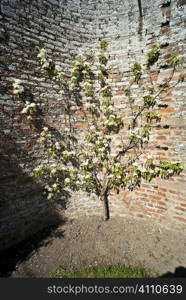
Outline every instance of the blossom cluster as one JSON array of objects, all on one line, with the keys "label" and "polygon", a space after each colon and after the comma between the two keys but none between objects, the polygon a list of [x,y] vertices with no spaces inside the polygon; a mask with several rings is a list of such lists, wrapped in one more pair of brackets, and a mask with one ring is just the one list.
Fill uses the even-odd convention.
[{"label": "blossom cluster", "polygon": [[14,79],[13,86],[13,94],[18,95],[19,95],[23,94],[24,90],[24,87],[21,80],[19,79]]},{"label": "blossom cluster", "polygon": [[52,76],[53,80],[57,82],[60,86],[60,87],[64,87],[66,83],[65,82],[63,73],[61,67],[59,65],[55,65],[52,60],[48,57],[48,53],[46,49],[42,48],[41,50],[40,48],[39,54],[36,56],[40,59],[41,67],[43,70],[47,71],[50,76]]},{"label": "blossom cluster", "polygon": [[46,69],[50,67],[51,60],[48,59],[47,50],[43,48],[41,50],[40,48],[39,54],[36,56],[39,58],[43,69]]},{"label": "blossom cluster", "polygon": [[[25,114],[27,116],[27,120],[30,121],[34,120],[33,119],[33,114],[36,113],[37,109],[37,107],[35,103],[33,102],[25,101],[24,106],[20,113],[23,114]],[[17,79],[14,79],[14,81],[12,85],[13,87],[13,94],[14,94],[20,97],[21,95],[23,98],[25,91],[25,90],[21,80]]]},{"label": "blossom cluster", "polygon": [[23,114],[27,115],[27,119],[28,121],[32,121],[33,119],[32,115],[37,112],[37,108],[36,103],[32,102],[31,103],[27,101],[26,100],[24,108],[22,109],[21,114]]},{"label": "blossom cluster", "polygon": [[[36,175],[48,178],[48,182],[45,188],[48,200],[54,199],[64,189],[78,190],[82,189],[88,192],[93,192],[100,196],[103,190],[106,185],[109,190],[113,188],[118,189],[122,188],[131,190],[140,185],[143,179],[150,181],[155,177],[168,178],[175,174],[179,174],[183,168],[183,164],[179,161],[171,163],[167,162],[156,162],[149,158],[141,164],[138,161],[143,149],[147,146],[153,124],[160,121],[160,116],[154,110],[158,100],[150,92],[141,98],[141,106],[135,104],[135,99],[132,99],[130,86],[126,95],[130,101],[132,115],[129,123],[124,124],[124,118],[116,111],[111,88],[109,84],[108,77],[107,65],[109,57],[105,52],[107,47],[107,43],[102,41],[99,54],[97,58],[98,64],[98,70],[93,71],[91,64],[83,57],[78,57],[72,65],[71,76],[68,88],[70,92],[70,97],[78,97],[83,101],[82,106],[86,115],[88,126],[83,135],[84,139],[82,144],[79,148],[72,141],[70,135],[66,134],[59,140],[54,137],[51,131],[45,126],[40,134],[40,140],[49,156],[49,163],[46,167],[41,166],[34,171]],[[48,57],[45,49],[42,48],[38,56],[41,62],[42,68],[48,70],[53,79],[63,87],[64,80],[61,68],[54,65]],[[141,65],[136,62],[133,69],[134,81],[136,85],[141,80],[142,70]],[[152,53],[148,55],[148,67],[158,59],[157,53],[158,49],[154,47]],[[128,125],[128,133],[125,144],[119,134],[122,128]],[[132,149],[134,153],[130,158],[128,151]],[[30,108],[25,109],[26,114]],[[112,140],[117,137],[117,142]],[[140,118],[143,120],[140,124]]]}]

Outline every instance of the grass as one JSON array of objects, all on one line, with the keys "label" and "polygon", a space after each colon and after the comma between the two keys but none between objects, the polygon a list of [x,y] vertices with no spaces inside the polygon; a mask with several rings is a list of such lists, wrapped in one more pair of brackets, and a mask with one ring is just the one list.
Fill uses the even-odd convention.
[{"label": "grass", "polygon": [[57,268],[54,273],[52,273],[50,277],[55,278],[146,278],[150,277],[150,275],[146,270],[141,267],[131,268],[121,265],[109,265],[111,266],[106,266],[90,268],[82,270],[65,270],[61,267]]}]

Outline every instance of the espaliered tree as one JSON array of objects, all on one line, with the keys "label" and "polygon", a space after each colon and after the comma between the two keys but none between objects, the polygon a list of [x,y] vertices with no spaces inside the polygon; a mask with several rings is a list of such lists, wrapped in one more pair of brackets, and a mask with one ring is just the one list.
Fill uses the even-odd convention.
[{"label": "espaliered tree", "polygon": [[[61,130],[61,139],[56,139],[49,127],[44,127],[40,135],[40,140],[48,157],[47,162],[41,164],[34,169],[34,176],[43,178],[47,183],[44,187],[48,200],[57,199],[64,190],[83,190],[89,193],[95,193],[102,202],[104,211],[104,220],[109,219],[109,211],[108,198],[111,190],[126,189],[130,191],[140,186],[143,179],[150,181],[154,178],[159,177],[166,179],[175,174],[180,174],[183,168],[183,163],[179,161],[158,161],[151,157],[145,159],[143,154],[147,152],[150,135],[155,126],[161,121],[161,117],[157,112],[159,104],[173,86],[181,83],[184,79],[184,74],[180,73],[178,81],[171,83],[176,70],[181,63],[180,58],[173,56],[169,63],[172,68],[168,79],[160,84],[153,81],[151,74],[151,67],[157,65],[161,52],[158,46],[154,45],[148,54],[146,66],[142,67],[137,61],[131,69],[132,79],[128,87],[124,89],[127,108],[130,112],[126,117],[115,107],[111,87],[109,83],[109,75],[107,67],[109,59],[107,52],[107,42],[101,41],[98,55],[95,59],[88,57],[77,57],[72,66],[70,81],[66,79],[61,69],[49,58],[46,49],[41,49],[38,56],[43,72],[60,87],[61,106],[66,116],[67,123]],[[78,135],[75,130],[76,122],[73,118],[74,110],[81,110],[86,125]],[[27,103],[21,112],[26,114],[27,118],[36,111],[35,106]],[[25,92],[21,83],[17,81],[14,84],[14,94],[21,95]],[[139,95],[134,96],[134,85],[138,85]],[[150,80],[143,80],[147,73]]]}]

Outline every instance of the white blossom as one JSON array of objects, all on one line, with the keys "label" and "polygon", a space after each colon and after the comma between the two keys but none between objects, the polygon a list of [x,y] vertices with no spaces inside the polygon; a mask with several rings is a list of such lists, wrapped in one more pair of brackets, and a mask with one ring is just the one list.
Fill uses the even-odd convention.
[{"label": "white blossom", "polygon": [[21,114],[27,114],[28,110],[28,108],[26,107],[22,109]]},{"label": "white blossom", "polygon": [[146,137],[144,138],[143,139],[144,144],[146,142],[148,142],[148,138]]},{"label": "white blossom", "polygon": [[36,104],[34,103],[30,103],[29,107],[35,108],[36,106]]},{"label": "white blossom", "polygon": [[85,89],[93,86],[88,82],[86,82],[86,84],[84,86]]},{"label": "white blossom", "polygon": [[90,125],[90,130],[92,131],[96,130],[96,128],[93,124],[91,127]]},{"label": "white blossom", "polygon": [[51,170],[51,175],[52,175],[56,174],[57,170],[56,168],[55,168]]},{"label": "white blossom", "polygon": [[81,166],[87,166],[89,163],[87,160],[83,162],[82,162]]},{"label": "white blossom", "polygon": [[53,195],[54,194],[50,193],[47,195],[47,199],[50,200],[52,199]]},{"label": "white blossom", "polygon": [[107,178],[111,178],[109,179],[114,178],[114,175],[113,174],[109,174],[107,177]]},{"label": "white blossom", "polygon": [[33,119],[31,116],[27,116],[27,120],[30,121]]},{"label": "white blossom", "polygon": [[146,172],[146,169],[143,167],[139,167],[139,170],[142,172]]},{"label": "white blossom", "polygon": [[22,94],[24,92],[24,88],[22,84],[22,81],[19,79],[14,79],[13,88],[13,93],[16,94]]},{"label": "white blossom", "polygon": [[[81,66],[81,62],[77,61],[75,62],[75,66]],[[74,67],[74,69],[75,69],[75,68]]]},{"label": "white blossom", "polygon": [[174,172],[174,171],[169,169],[168,172],[169,174],[173,174]]},{"label": "white blossom", "polygon": [[150,169],[149,172],[152,174],[154,174],[154,170]]},{"label": "white blossom", "polygon": [[109,120],[108,123],[109,126],[111,126],[115,124],[114,120]]},{"label": "white blossom", "polygon": [[49,66],[49,62],[47,60],[42,66],[42,68],[48,68]]},{"label": "white blossom", "polygon": [[86,109],[88,109],[92,107],[92,104],[87,102],[84,104],[84,105]]},{"label": "white blossom", "polygon": [[56,163],[52,163],[54,164],[51,164],[51,167],[55,168],[57,166]]},{"label": "white blossom", "polygon": [[96,158],[93,158],[92,162],[95,164],[99,162],[99,160],[96,156]]},{"label": "white blossom", "polygon": [[70,178],[65,178],[64,183],[69,184],[70,182]]},{"label": "white blossom", "polygon": [[34,167],[34,171],[38,171],[44,168],[43,167],[43,166],[40,165],[38,166],[35,168]]},{"label": "white blossom", "polygon": [[14,79],[14,85],[16,86],[18,86],[23,83],[22,82],[20,79]]},{"label": "white blossom", "polygon": [[55,66],[55,71],[59,73],[60,72],[62,71],[61,67],[58,65]]},{"label": "white blossom", "polygon": [[61,146],[59,142],[56,142],[55,145],[56,149],[59,150],[61,149]]},{"label": "white blossom", "polygon": [[46,58],[47,53],[46,49],[42,48],[41,50],[40,48],[40,51],[38,55],[37,56],[37,57],[42,59],[45,58]]}]

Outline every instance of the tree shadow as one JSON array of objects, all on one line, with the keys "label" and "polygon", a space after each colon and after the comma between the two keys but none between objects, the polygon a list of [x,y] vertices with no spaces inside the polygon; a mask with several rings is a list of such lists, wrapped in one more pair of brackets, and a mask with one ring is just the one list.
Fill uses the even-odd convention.
[{"label": "tree shadow", "polygon": [[63,230],[58,230],[58,228],[59,224],[63,225],[65,221],[64,220],[57,224],[51,225],[28,237],[19,243],[5,250],[0,251],[0,277],[10,277],[12,273],[12,272],[16,270],[16,265],[25,261],[31,257],[40,247],[46,247],[51,243],[53,238],[63,238]]},{"label": "tree shadow", "polygon": [[[30,257],[38,248],[42,246],[46,247],[52,240],[52,238],[63,238],[63,232],[61,226],[66,222],[64,217],[54,204],[49,202],[43,194],[43,184],[38,182],[30,176],[28,170],[25,170],[25,165],[33,163],[34,159],[32,156],[32,146],[33,139],[27,143],[20,143],[28,138],[21,125],[17,131],[15,128],[15,114],[4,111],[0,111],[0,139],[0,228],[0,277],[9,277],[17,264],[24,261]],[[64,210],[69,197],[69,193],[64,193],[57,202],[59,207]],[[37,124],[38,128],[38,133],[41,127],[47,126],[41,119]],[[55,230],[60,226],[59,230]]]},{"label": "tree shadow", "polygon": [[[38,159],[33,155],[33,149],[36,145],[36,138],[45,126],[47,127],[57,142],[64,138],[58,129],[51,126],[45,120],[45,115],[39,106],[31,124],[25,123],[25,116],[20,113],[20,107],[28,102],[37,104],[32,92],[30,89],[24,86],[24,93],[18,97],[12,95],[12,87],[10,83],[1,90],[3,96],[8,95],[13,104],[11,108],[5,105],[0,106],[0,174],[0,240],[0,276],[5,277],[10,276],[11,272],[15,269],[16,264],[25,260],[37,249],[41,246],[47,246],[51,239],[47,238],[53,236],[54,229],[56,237],[63,237],[63,232],[55,230],[59,224],[64,224],[65,218],[61,216],[54,205],[50,204],[42,192],[44,188],[41,181],[39,182],[32,178],[29,173],[29,169],[33,169],[34,161]],[[68,126],[72,128],[72,122],[74,122],[74,118],[70,103],[72,96],[67,84],[65,87],[65,111],[68,116]],[[60,195],[56,201],[58,208],[65,209],[70,195],[65,189]],[[80,96],[75,95],[75,101],[76,105],[81,106]]]},{"label": "tree shadow", "polygon": [[174,273],[168,272],[164,274],[161,276],[159,277],[162,278],[177,278],[175,277],[180,278],[186,278],[186,268],[182,266],[180,266],[176,268]]}]

